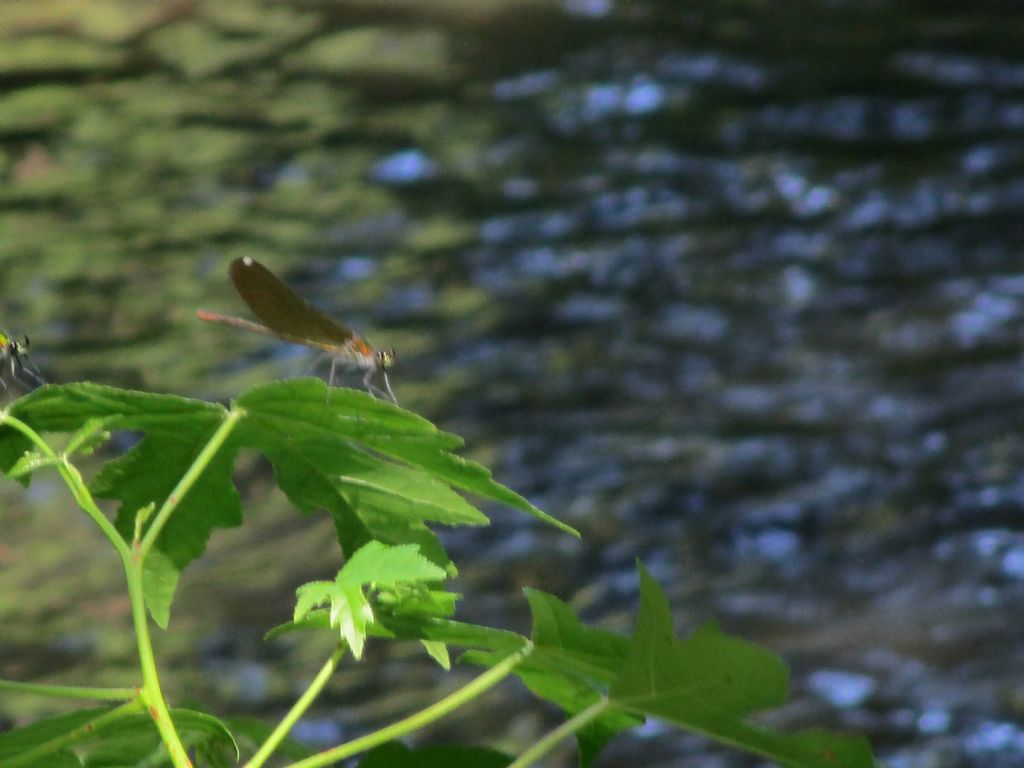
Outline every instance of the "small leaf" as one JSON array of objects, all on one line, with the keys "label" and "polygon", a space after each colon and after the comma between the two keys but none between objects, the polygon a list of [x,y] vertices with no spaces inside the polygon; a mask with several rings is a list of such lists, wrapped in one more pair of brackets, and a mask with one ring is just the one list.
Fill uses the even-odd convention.
[{"label": "small leaf", "polygon": [[505,768],[512,760],[511,756],[489,749],[459,745],[441,745],[421,747],[413,750],[398,742],[388,742],[366,753],[358,764],[358,768]]},{"label": "small leaf", "polygon": [[429,655],[446,671],[450,670],[451,666],[450,656],[446,644],[438,641],[420,640],[421,643]]},{"label": "small leaf", "polygon": [[441,590],[430,589],[423,583],[399,584],[392,588],[378,588],[375,604],[379,612],[387,616],[407,616],[448,618],[454,615],[456,604],[460,594]]},{"label": "small leaf", "polygon": [[111,420],[107,418],[94,418],[86,421],[82,427],[73,434],[64,450],[65,455],[70,456],[75,454],[90,455],[101,445],[110,439],[111,434],[106,428]]},{"label": "small leaf", "polygon": [[339,583],[364,585],[371,584],[382,586],[392,586],[405,582],[430,581],[442,580],[446,578],[446,572],[419,554],[417,546],[410,544],[390,547],[377,541],[371,541],[359,550],[345,563],[338,576]]},{"label": "small leaf", "polygon": [[146,605],[155,623],[165,630],[169,623],[170,609],[179,578],[180,571],[168,557],[158,549],[153,549],[148,555],[143,564],[142,578]]},{"label": "small leaf", "polygon": [[35,451],[27,451],[6,471],[9,478],[17,480],[28,476],[40,469],[60,464],[60,460],[47,457],[40,453]]},{"label": "small leaf", "polygon": [[342,598],[332,601],[332,624],[338,626],[342,637],[347,643],[353,655],[357,660],[361,659],[367,632],[367,625],[373,622],[373,611],[362,590],[357,584],[338,584]]},{"label": "small leaf", "polygon": [[293,621],[300,621],[310,613],[316,607],[330,602],[332,596],[336,591],[336,582],[318,581],[305,584],[297,588],[297,600],[293,615]]},{"label": "small leaf", "polygon": [[[297,591],[297,604],[293,615],[295,623],[301,621],[314,609],[325,604],[329,605],[330,626],[337,628],[343,640],[347,643],[355,658],[361,658],[368,626],[375,621],[374,611],[363,588],[387,588],[391,608],[405,588],[416,586],[425,581],[435,581],[445,578],[446,572],[419,554],[415,545],[391,547],[372,540],[355,553],[339,572],[334,582],[315,582],[301,586]],[[415,590],[409,595],[420,595]]]}]

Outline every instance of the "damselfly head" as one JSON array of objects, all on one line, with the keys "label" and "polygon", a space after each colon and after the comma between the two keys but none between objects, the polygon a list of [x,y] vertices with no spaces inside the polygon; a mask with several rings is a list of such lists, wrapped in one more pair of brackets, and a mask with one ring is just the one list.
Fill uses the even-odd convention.
[{"label": "damselfly head", "polygon": [[394,365],[396,354],[394,348],[390,348],[386,349],[378,349],[373,353],[378,367],[385,370],[389,369]]},{"label": "damselfly head", "polygon": [[29,339],[25,335],[21,341],[9,336],[4,333],[0,332],[0,348],[4,353],[16,355],[25,353],[29,346]]}]

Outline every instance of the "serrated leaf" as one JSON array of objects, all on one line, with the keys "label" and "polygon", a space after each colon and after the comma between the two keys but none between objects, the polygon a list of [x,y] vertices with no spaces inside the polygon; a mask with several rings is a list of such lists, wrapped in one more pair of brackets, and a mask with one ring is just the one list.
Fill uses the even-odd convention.
[{"label": "serrated leaf", "polygon": [[373,611],[361,588],[354,584],[338,584],[340,597],[332,601],[332,624],[338,627],[342,637],[348,645],[353,655],[357,660],[361,659],[367,632],[367,625],[373,622]]},{"label": "serrated leaf", "polygon": [[[516,667],[515,672],[535,695],[555,703],[571,716],[577,714],[606,696],[629,652],[630,641],[621,635],[583,625],[569,606],[553,596],[537,590],[526,590],[533,623],[532,637],[534,644],[534,652]],[[611,708],[576,733],[580,751],[580,765],[588,766],[609,740],[618,733],[643,722],[643,716]]]},{"label": "serrated leaf", "polygon": [[[155,549],[167,559],[155,564],[145,587],[148,609],[161,624],[166,624],[176,579],[171,577],[203,552],[213,530],[240,525],[242,505],[230,478],[236,454],[250,447],[269,457],[278,483],[294,505],[304,512],[324,509],[332,516],[343,551],[348,557],[373,539],[392,545],[415,544],[429,561],[454,576],[454,566],[427,524],[484,525],[488,518],[452,488],[467,490],[526,509],[528,503],[492,481],[484,469],[449,454],[462,440],[439,431],[426,420],[357,391],[328,389],[321,380],[293,380],[256,387],[237,400],[244,413],[225,443],[182,499],[162,530]],[[71,445],[84,450],[103,430],[141,432],[141,441],[121,457],[108,462],[89,485],[94,496],[120,501],[115,527],[127,541],[133,539],[136,511],[152,504],[159,509],[228,415],[224,407],[173,396],[147,394],[83,383],[42,387],[11,405],[11,413],[39,432],[77,432]],[[23,437],[9,427],[0,427],[0,467],[11,469],[28,447]]]},{"label": "serrated leaf", "polygon": [[786,734],[749,723],[746,718],[757,711],[785,702],[788,672],[777,655],[769,650],[723,633],[713,624],[705,625],[683,640],[676,639],[667,600],[657,584],[640,564],[641,606],[628,658],[610,693],[612,702],[628,710],[665,719],[738,748],[772,759],[789,768],[873,768],[874,762],[867,740],[815,731]]},{"label": "serrated leaf", "polygon": [[388,587],[405,582],[414,582],[443,580],[446,576],[446,572],[422,556],[415,545],[388,546],[376,541],[371,541],[359,550],[345,563],[338,576],[338,582],[343,584],[366,585],[371,584]]},{"label": "serrated leaf", "polygon": [[[490,471],[481,465],[448,452],[449,446],[427,439],[408,437],[398,440],[390,436],[375,436],[364,438],[366,443],[382,453],[424,470],[456,487],[524,511],[540,520],[577,537],[581,536],[576,529],[545,513],[511,490],[495,482]],[[456,438],[458,446],[462,441]]]},{"label": "serrated leaf", "polygon": [[[487,517],[446,488],[450,486],[492,498],[566,528],[490,478],[488,470],[449,453],[463,443],[460,438],[441,432],[425,420],[356,390],[333,389],[328,402],[326,385],[320,380],[296,380],[263,385],[242,396],[237,402],[249,412],[252,429],[262,431],[264,437],[284,434],[289,437],[288,449],[297,450],[299,467],[289,465],[282,454],[272,457],[276,473],[309,476],[311,467],[331,475],[338,468],[326,460],[343,447],[355,449],[346,462],[350,469],[340,472],[341,483],[317,483],[311,495],[319,498],[321,506],[330,494],[328,485],[346,497],[347,506],[362,518],[358,525],[350,523],[356,546],[341,542],[350,552],[366,541],[358,541],[358,528],[373,525],[366,518],[380,512],[391,518],[452,524],[485,524]],[[380,460],[379,453],[401,461],[404,467]],[[330,505],[342,516],[348,511],[335,502]]]},{"label": "serrated leaf", "polygon": [[297,588],[297,600],[293,615],[293,621],[300,621],[318,606],[329,603],[332,596],[336,591],[336,582],[318,581],[305,584]]},{"label": "serrated leaf", "polygon": [[[424,524],[430,522],[481,524],[487,520],[459,496],[424,475],[413,478],[397,465],[387,463],[360,449],[360,439],[368,435],[397,434],[411,438],[439,433],[425,420],[377,401],[363,393],[333,389],[328,403],[326,387],[318,379],[267,384],[252,390],[237,401],[249,414],[243,429],[246,443],[262,451],[272,462],[277,483],[295,506],[306,513],[324,509],[332,516],[343,551],[349,556],[372,539],[391,544],[415,543],[430,560],[454,575],[455,568],[434,534]],[[378,487],[401,476],[401,492],[393,494]]]},{"label": "serrated leaf", "polygon": [[340,570],[334,582],[315,582],[301,586],[297,591],[298,598],[293,621],[300,621],[315,608],[325,604],[329,606],[330,626],[335,627],[356,658],[361,658],[368,627],[375,619],[374,611],[363,588],[386,587],[392,600],[401,594],[399,587],[444,579],[446,572],[419,554],[415,545],[391,547],[372,540],[355,553]]},{"label": "serrated leaf", "polygon": [[[121,457],[107,463],[90,485],[95,496],[121,501],[116,526],[127,541],[134,533],[135,511],[151,503],[161,504],[226,415],[224,407],[174,396],[147,394],[87,383],[45,386],[16,401],[10,412],[39,432],[74,432],[81,430],[93,435],[99,422],[107,429],[143,432],[143,441]],[[240,521],[240,503],[229,477],[233,456],[222,450],[191,492],[185,496],[155,546],[166,555],[178,570],[203,552],[210,533],[216,528],[237,525]],[[149,580],[150,587],[160,585],[160,594],[145,594],[147,605],[155,616],[167,614],[170,596],[165,590],[171,582],[166,578]],[[0,433],[0,444],[7,442],[6,430]],[[0,446],[0,457],[6,454]]]}]

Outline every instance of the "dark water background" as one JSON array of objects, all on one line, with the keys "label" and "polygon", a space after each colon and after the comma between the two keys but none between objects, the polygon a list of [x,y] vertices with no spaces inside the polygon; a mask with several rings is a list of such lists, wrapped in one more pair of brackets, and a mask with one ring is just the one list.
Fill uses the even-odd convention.
[{"label": "dark water background", "polygon": [[[668,590],[682,630],[714,616],[729,630],[775,646],[792,666],[795,701],[776,722],[862,729],[892,767],[1024,766],[1024,532],[1022,312],[1024,305],[1024,5],[1009,3],[680,2],[577,0],[562,2],[96,2],[11,2],[0,5],[0,304],[5,328],[32,336],[34,358],[51,381],[94,381],[224,399],[255,381],[301,373],[309,361],[295,350],[197,323],[194,308],[242,311],[224,275],[230,258],[249,254],[272,266],[301,292],[401,355],[393,380],[402,404],[467,437],[471,456],[492,466],[500,479],[584,531],[579,544],[497,509],[492,528],[444,536],[462,570],[463,617],[527,631],[520,586],[533,585],[571,600],[589,620],[627,631],[636,597],[634,559],[641,556]],[[170,694],[224,711],[276,715],[289,705],[326,653],[310,643],[264,644],[261,631],[289,617],[294,586],[338,567],[328,524],[295,519],[255,459],[238,470],[255,525],[217,536],[208,557],[186,571],[169,634],[156,640]],[[43,477],[28,493],[8,485],[0,502],[0,677],[125,685],[134,680],[132,639],[117,564],[56,482]],[[413,650],[371,650],[370,663],[341,676],[301,735],[334,741],[428,703],[453,684]],[[558,719],[509,685],[431,733],[519,750]],[[652,724],[612,746],[599,765],[748,766],[756,762]],[[19,720],[53,703],[3,697],[0,714]]]}]

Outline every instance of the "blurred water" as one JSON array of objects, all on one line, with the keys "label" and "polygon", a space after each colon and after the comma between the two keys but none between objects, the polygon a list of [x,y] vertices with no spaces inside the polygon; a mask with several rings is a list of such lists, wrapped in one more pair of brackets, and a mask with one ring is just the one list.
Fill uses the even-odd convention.
[{"label": "blurred water", "polygon": [[[0,60],[0,253],[4,322],[28,330],[48,375],[226,397],[250,382],[302,370],[294,350],[195,326],[195,306],[241,311],[222,271],[232,256],[252,254],[285,275],[298,290],[399,353],[395,387],[402,402],[461,434],[502,480],[584,531],[583,543],[563,540],[496,510],[493,528],[446,536],[468,582],[466,616],[524,628],[517,588],[527,583],[576,599],[588,617],[622,627],[635,600],[634,558],[640,555],[669,590],[682,627],[716,615],[726,627],[776,646],[794,666],[796,701],[783,719],[788,725],[835,724],[867,731],[891,766],[1002,766],[1024,762],[1019,728],[1024,661],[1015,617],[1024,602],[1021,327],[1024,298],[1024,17],[1014,5],[797,2],[781,5],[606,1],[522,6],[497,2],[456,10],[440,3],[136,4],[114,18],[15,3]],[[642,747],[646,765],[750,765],[749,760],[655,729],[614,747],[603,765],[631,765]],[[207,577],[231,583],[234,608],[201,610],[256,637],[269,622],[261,593],[236,584],[244,566],[213,565]],[[262,654],[244,643],[227,654],[247,673],[218,692],[229,702],[280,707],[288,696],[245,660]],[[306,533],[294,533],[296,550],[272,580],[284,603],[308,559]],[[533,715],[495,718],[528,741],[540,726]],[[63,39],[60,56],[40,59],[32,45]],[[253,569],[267,570],[254,535]]]}]

